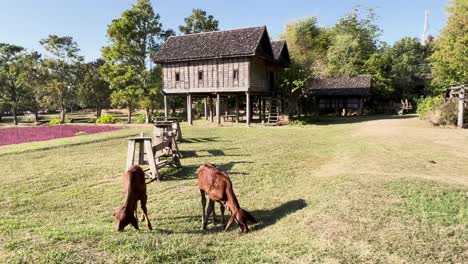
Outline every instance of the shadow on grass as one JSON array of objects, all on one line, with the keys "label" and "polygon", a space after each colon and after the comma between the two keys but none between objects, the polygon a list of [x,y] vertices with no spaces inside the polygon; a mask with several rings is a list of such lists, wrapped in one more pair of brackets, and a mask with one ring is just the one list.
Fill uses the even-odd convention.
[{"label": "shadow on grass", "polygon": [[200,143],[211,142],[215,142],[219,141],[219,137],[203,137],[201,138],[183,138],[181,142],[182,143]]},{"label": "shadow on grass", "polygon": [[[205,157],[226,156],[235,157],[240,157],[251,156],[247,154],[240,154],[234,155],[230,154],[226,154],[225,151],[233,150],[237,150],[240,148],[230,148],[228,149],[221,150],[217,149],[208,149],[195,151],[193,150],[186,150],[180,151],[181,154],[183,158],[187,158],[198,157],[196,158]],[[207,152],[208,154],[203,155],[197,154],[201,152]]]},{"label": "shadow on grass", "polygon": [[[306,207],[307,203],[302,199],[298,199],[289,201],[275,208],[268,210],[259,210],[251,211],[251,213],[255,218],[259,222],[250,229],[254,232],[260,230],[273,225],[281,219]],[[209,224],[207,230],[192,230],[183,232],[181,233],[198,234],[205,234],[216,233],[224,231],[224,227],[221,223],[219,212],[218,205],[216,205],[218,224],[213,226],[211,215],[209,218]],[[186,216],[172,217],[169,219],[178,220],[195,221],[199,220],[201,225],[201,209],[199,216]],[[231,213],[226,212],[225,219],[226,223],[229,219]],[[229,229],[239,229],[237,224],[235,224]]]},{"label": "shadow on grass", "polygon": [[338,117],[322,117],[318,118],[314,117],[301,117],[297,119],[305,124],[310,124],[324,126],[342,124],[349,124],[366,122],[380,120],[391,120],[415,118],[417,115],[405,115],[401,116],[395,115],[370,115],[368,116],[360,116]]},{"label": "shadow on grass", "polygon": [[[196,171],[200,165],[192,165],[184,166],[177,168],[171,168],[165,169],[160,171],[162,181],[183,180],[192,179],[197,178]],[[237,164],[248,164],[254,162],[246,161],[236,161],[234,162],[215,164],[215,165],[222,170],[227,172],[229,176],[230,175],[246,175],[246,173],[234,172],[229,171]]]},{"label": "shadow on grass", "polygon": [[285,203],[277,207],[270,210],[257,210],[251,212],[258,222],[253,230],[260,230],[275,224],[276,222],[290,214],[291,214],[304,208],[308,205],[303,199],[298,199],[296,200],[292,200]]}]

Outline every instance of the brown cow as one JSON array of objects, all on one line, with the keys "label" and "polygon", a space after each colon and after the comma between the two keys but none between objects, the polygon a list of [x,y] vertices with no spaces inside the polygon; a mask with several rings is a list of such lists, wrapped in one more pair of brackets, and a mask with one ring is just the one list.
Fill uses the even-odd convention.
[{"label": "brown cow", "polygon": [[117,221],[117,231],[121,232],[128,224],[132,224],[135,229],[139,230],[137,216],[136,217],[137,202],[140,201],[142,212],[143,210],[142,221],[147,221],[147,226],[149,230],[153,230],[151,224],[147,214],[147,207],[146,209],[147,198],[145,176],[144,172],[141,167],[137,166],[133,166],[124,174],[125,188],[126,193],[125,197],[125,201],[123,206],[115,209],[114,217]]},{"label": "brown cow", "polygon": [[[225,205],[227,209],[231,212],[231,216],[225,229],[226,231],[235,220],[241,229],[241,232],[249,233],[248,225],[248,221],[255,223],[258,223],[253,216],[248,212],[240,208],[238,201],[232,187],[232,183],[227,174],[218,169],[215,165],[208,163],[204,163],[197,169],[198,179],[198,185],[201,194],[202,214],[202,229],[206,229],[208,217],[214,210],[214,201],[219,202]],[[210,200],[206,215],[205,213],[206,199],[206,193]]]}]

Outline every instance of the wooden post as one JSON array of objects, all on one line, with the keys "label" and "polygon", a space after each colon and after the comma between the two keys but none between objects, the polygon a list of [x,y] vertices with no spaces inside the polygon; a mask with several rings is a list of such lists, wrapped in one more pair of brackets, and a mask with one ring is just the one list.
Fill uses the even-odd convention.
[{"label": "wooden post", "polygon": [[463,84],[460,88],[459,95],[458,116],[458,127],[463,128],[464,126],[463,122],[464,116],[464,109],[465,93]]},{"label": "wooden post", "polygon": [[360,96],[359,101],[358,111],[361,116],[363,116],[364,110],[363,106],[364,102],[364,100],[362,96],[361,98]]},{"label": "wooden post", "polygon": [[208,120],[208,104],[206,96],[204,99],[204,110],[205,120]]},{"label": "wooden post", "polygon": [[236,95],[235,102],[235,109],[236,119],[236,123],[240,122],[239,121],[239,97],[240,96]]},{"label": "wooden post", "polygon": [[167,95],[164,95],[164,117],[167,118],[168,116],[168,106],[167,99]]},{"label": "wooden post", "polygon": [[246,92],[246,122],[247,126],[250,126],[251,118],[251,104],[250,93],[248,92]]},{"label": "wooden post", "polygon": [[214,121],[213,105],[213,100],[211,96],[209,98],[209,108],[210,122],[213,123]]},{"label": "wooden post", "polygon": [[187,97],[187,121],[189,125],[193,125],[192,116],[192,98],[190,94],[188,94]]},{"label": "wooden post", "polygon": [[259,110],[258,108],[259,116],[259,120],[261,121],[263,120],[262,111],[262,100],[260,96],[259,98],[259,108],[258,106]]},{"label": "wooden post", "polygon": [[217,96],[216,103],[216,116],[218,126],[220,123],[221,125],[221,121],[220,106],[220,95],[219,93],[215,96]]},{"label": "wooden post", "polygon": [[263,124],[266,118],[266,101],[264,97],[262,97],[262,107],[261,112],[262,110],[262,116],[263,118],[262,121]]}]

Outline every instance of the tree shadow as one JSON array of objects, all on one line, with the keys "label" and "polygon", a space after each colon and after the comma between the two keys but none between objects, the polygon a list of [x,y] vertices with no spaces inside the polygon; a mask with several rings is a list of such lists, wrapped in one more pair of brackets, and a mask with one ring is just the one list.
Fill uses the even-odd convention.
[{"label": "tree shadow", "polygon": [[215,142],[219,141],[219,137],[202,137],[200,138],[183,138],[181,142],[182,143],[200,143],[211,142]]},{"label": "tree shadow", "polygon": [[277,207],[270,210],[257,210],[251,212],[258,222],[254,227],[254,230],[260,230],[275,224],[276,222],[290,214],[291,214],[304,208],[308,205],[303,199],[298,199],[296,200],[289,201]]},{"label": "tree shadow", "polygon": [[[234,155],[230,154],[228,155],[224,152],[226,151],[233,150],[237,150],[240,148],[230,148],[222,150],[216,149],[208,149],[195,151],[193,150],[184,150],[180,151],[181,154],[183,158],[201,157],[205,157],[224,156],[238,157],[243,156],[249,156],[246,154],[240,154]],[[198,154],[201,152],[207,152],[208,154],[206,155]]]},{"label": "tree shadow", "polygon": [[[184,180],[197,178],[196,171],[200,165],[184,165],[179,168],[164,168],[159,171],[162,182],[163,181]],[[218,164],[214,164],[223,171],[226,171],[228,175],[246,175],[246,173],[234,172],[229,171],[237,164],[248,164],[254,162],[246,161],[236,161],[234,162],[224,163]]]},{"label": "tree shadow", "polygon": [[395,115],[379,115],[359,116],[337,117],[318,117],[320,118],[315,117],[307,118],[302,117],[298,119],[302,121],[306,124],[311,124],[315,125],[324,126],[342,124],[349,124],[367,122],[379,120],[390,120],[407,119],[414,118],[417,116],[409,114],[411,115],[401,115],[403,116]]}]

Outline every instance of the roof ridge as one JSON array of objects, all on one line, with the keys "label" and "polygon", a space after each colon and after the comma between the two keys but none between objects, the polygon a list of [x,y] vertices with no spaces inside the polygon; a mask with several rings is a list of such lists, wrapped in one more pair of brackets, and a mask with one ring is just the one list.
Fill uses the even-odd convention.
[{"label": "roof ridge", "polygon": [[212,31],[204,32],[194,33],[187,34],[185,35],[171,36],[168,38],[183,37],[196,35],[207,34],[211,34],[223,32],[235,31],[247,29],[262,28],[266,29],[266,25],[262,25],[264,26],[256,26],[248,27],[233,29],[222,30]]}]

